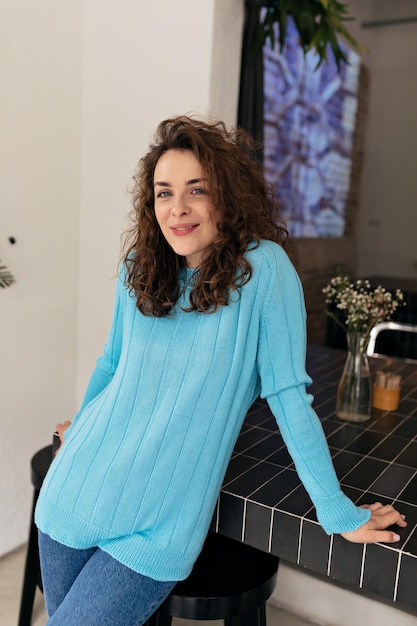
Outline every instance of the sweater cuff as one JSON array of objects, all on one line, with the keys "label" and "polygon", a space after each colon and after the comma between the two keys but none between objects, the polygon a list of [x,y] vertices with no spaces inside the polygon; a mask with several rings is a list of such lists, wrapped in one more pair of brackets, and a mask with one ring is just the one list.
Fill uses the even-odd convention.
[{"label": "sweater cuff", "polygon": [[315,498],[314,502],[319,522],[327,534],[350,532],[355,530],[366,523],[371,518],[371,511],[368,509],[364,509],[357,506],[341,491],[333,496]]}]

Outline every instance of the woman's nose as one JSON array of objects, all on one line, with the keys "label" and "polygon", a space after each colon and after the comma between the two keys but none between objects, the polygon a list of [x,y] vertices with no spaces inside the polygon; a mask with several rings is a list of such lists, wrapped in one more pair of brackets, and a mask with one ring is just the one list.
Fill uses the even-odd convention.
[{"label": "woman's nose", "polygon": [[172,205],[171,209],[171,213],[176,216],[184,215],[185,214],[189,213],[189,208],[187,204],[183,199],[179,198],[175,198]]}]

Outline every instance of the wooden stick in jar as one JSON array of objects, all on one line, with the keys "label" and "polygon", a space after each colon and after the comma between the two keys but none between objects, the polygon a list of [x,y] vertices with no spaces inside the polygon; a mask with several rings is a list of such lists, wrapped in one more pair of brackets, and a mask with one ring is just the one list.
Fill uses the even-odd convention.
[{"label": "wooden stick in jar", "polygon": [[378,370],[376,373],[376,380],[375,384],[377,387],[389,389],[396,389],[400,388],[401,376],[395,374],[391,372],[385,372]]}]

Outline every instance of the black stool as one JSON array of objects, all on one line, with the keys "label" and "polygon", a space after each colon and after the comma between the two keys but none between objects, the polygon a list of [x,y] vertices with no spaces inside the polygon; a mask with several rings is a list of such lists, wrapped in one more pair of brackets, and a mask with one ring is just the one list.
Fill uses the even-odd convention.
[{"label": "black stool", "polygon": [[[222,619],[227,626],[266,626],[266,613],[265,604],[275,588],[279,559],[272,555],[211,531],[207,537],[202,551],[195,564],[191,574],[186,580],[178,583],[170,595],[148,622],[149,626],[169,626],[173,617],[197,620],[209,620]],[[18,626],[30,626],[36,587],[42,589],[38,548],[37,531],[34,521],[34,511],[42,483],[52,460],[52,446],[50,445],[37,452],[31,460],[31,478],[34,489],[33,503]]]},{"label": "black stool", "polygon": [[34,512],[40,489],[49,467],[52,461],[52,444],[38,451],[32,458],[31,463],[31,479],[34,489],[33,501],[30,525],[25,567],[21,599],[18,626],[30,626],[32,617],[34,599],[37,586],[42,590],[39,558],[37,530],[34,521]]},{"label": "black stool", "polygon": [[173,617],[196,620],[208,620],[223,619],[226,626],[266,626],[266,609],[265,604],[275,588],[279,559],[272,555],[211,531],[207,537],[202,551],[195,564],[190,576],[176,585],[170,595],[148,622],[148,626],[169,626]]}]

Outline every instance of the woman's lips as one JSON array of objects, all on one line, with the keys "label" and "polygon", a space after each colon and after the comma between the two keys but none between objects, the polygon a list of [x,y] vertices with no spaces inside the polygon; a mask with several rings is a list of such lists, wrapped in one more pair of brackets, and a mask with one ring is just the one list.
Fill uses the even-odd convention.
[{"label": "woman's lips", "polygon": [[175,225],[170,227],[171,232],[175,235],[180,237],[182,236],[186,236],[194,232],[198,226],[198,224],[183,224],[181,225]]}]

